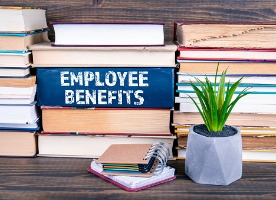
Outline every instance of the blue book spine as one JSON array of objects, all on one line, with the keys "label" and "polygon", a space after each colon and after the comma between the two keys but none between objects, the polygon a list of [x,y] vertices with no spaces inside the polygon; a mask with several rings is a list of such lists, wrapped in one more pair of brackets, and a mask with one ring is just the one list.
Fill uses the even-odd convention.
[{"label": "blue book spine", "polygon": [[37,68],[37,96],[38,106],[88,107],[133,108],[172,108],[174,105],[174,68],[168,67],[154,68],[133,68],[123,67],[125,68],[109,67],[105,67],[103,68]]}]

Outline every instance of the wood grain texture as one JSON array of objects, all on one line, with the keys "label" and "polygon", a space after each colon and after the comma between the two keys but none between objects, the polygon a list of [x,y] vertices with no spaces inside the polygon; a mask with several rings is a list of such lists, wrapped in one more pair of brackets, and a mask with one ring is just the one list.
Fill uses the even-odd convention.
[{"label": "wood grain texture", "polygon": [[[246,22],[276,22],[276,0],[241,0],[237,1],[231,0],[156,0],[140,0],[136,1],[130,0],[69,0],[27,0],[23,1],[19,0],[1,0],[1,5],[8,5],[31,6],[41,7],[47,9],[47,18],[48,22],[54,21],[89,22],[119,22],[123,21],[136,22],[165,22],[165,37],[166,41],[172,41],[173,37],[173,21],[213,21],[220,22],[224,21],[231,22],[235,22],[239,21]],[[54,33],[51,27],[50,39],[54,41]]]},{"label": "wood grain texture", "polygon": [[87,172],[86,168],[90,165],[91,159],[63,158],[46,158],[38,157],[36,158],[0,158],[0,199],[71,199],[159,199],[246,199],[267,200],[276,198],[276,165],[272,163],[243,163],[243,175],[241,179],[227,186],[219,186],[203,185],[197,184],[190,180],[184,173],[184,160],[169,161],[168,165],[175,167],[177,178],[173,181],[134,193],[127,192]]}]

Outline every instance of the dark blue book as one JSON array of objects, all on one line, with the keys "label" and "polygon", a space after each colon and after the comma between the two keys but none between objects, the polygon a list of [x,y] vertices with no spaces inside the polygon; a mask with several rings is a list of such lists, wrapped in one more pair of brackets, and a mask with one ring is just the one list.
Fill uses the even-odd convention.
[{"label": "dark blue book", "polygon": [[116,68],[118,67],[106,67],[102,68],[37,68],[37,100],[39,106],[94,107],[145,108],[172,108],[174,104],[174,68],[170,67],[167,68],[163,67],[159,68],[151,67],[144,68],[132,67]]}]

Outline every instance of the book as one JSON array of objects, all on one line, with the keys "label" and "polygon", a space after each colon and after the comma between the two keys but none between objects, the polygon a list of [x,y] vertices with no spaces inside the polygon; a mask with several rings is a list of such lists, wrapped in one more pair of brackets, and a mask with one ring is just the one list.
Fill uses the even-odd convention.
[{"label": "book", "polygon": [[0,123],[0,130],[14,130],[29,131],[40,130],[40,122],[38,119],[37,121],[33,123],[24,124],[20,123],[22,124],[14,123]]},{"label": "book", "polygon": [[[275,104],[241,104],[237,103],[231,112],[234,113],[250,113],[267,114],[276,114],[276,109]],[[191,102],[187,102],[179,103],[179,110],[182,112],[198,112],[198,110],[195,105],[191,99]]]},{"label": "book", "polygon": [[1,78],[0,81],[0,87],[31,87],[35,85],[36,83],[36,76],[29,76],[25,77],[20,77],[14,78],[16,77],[8,78]]},{"label": "book", "polygon": [[139,45],[137,46],[158,45],[164,45],[164,23],[126,23],[128,22],[120,23],[91,23],[59,22],[50,22],[53,26],[55,33],[55,46],[98,46],[132,46]]},{"label": "book", "polygon": [[[227,123],[235,126],[240,126],[255,127],[253,126],[262,127],[276,127],[276,115],[274,114],[265,114],[245,113],[231,113],[228,118]],[[173,114],[173,123],[172,125],[176,126],[181,125],[179,126],[185,125],[200,124],[204,123],[199,113],[197,112],[185,112],[185,113],[178,111],[174,111]]]},{"label": "book", "polygon": [[54,106],[77,107],[85,107],[136,108],[170,108],[174,106],[174,68],[144,68],[140,67],[132,68],[113,68],[104,67],[100,68],[37,68],[37,86],[38,84],[37,94],[38,106]]},{"label": "book", "polygon": [[15,105],[9,104],[1,104],[0,107],[0,113],[5,113],[5,115],[0,115],[0,123],[23,124],[31,124],[35,123],[38,119],[39,114],[37,109],[36,106],[36,102],[32,102],[31,104],[13,104]]},{"label": "book", "polygon": [[31,62],[30,52],[18,53],[6,53],[0,52],[0,66],[3,67],[12,67],[10,66],[16,67],[29,66]]},{"label": "book", "polygon": [[102,165],[103,169],[102,174],[116,175],[133,176],[138,176],[149,177],[161,173],[163,169],[166,165],[169,154],[169,148],[162,143],[156,143],[152,144],[148,143],[149,144],[111,144],[101,156],[95,162]]},{"label": "book", "polygon": [[[219,62],[218,73],[219,75],[223,71],[227,69],[227,73],[228,75],[235,74],[244,74],[259,75],[257,74],[267,75],[276,74],[276,63],[274,62]],[[179,72],[187,73],[188,74],[208,74],[213,74],[216,70],[218,64],[217,62],[213,62],[201,61],[195,60],[190,62],[189,60],[182,62],[181,61],[183,60],[178,60],[180,61],[179,66]]]},{"label": "book", "polygon": [[13,130],[9,131],[5,130],[0,130],[0,138],[1,136],[0,145],[0,156],[19,157],[32,157],[36,156],[37,150],[35,131],[19,131]]},{"label": "book", "polygon": [[[242,139],[242,146],[243,150],[255,150],[276,149],[276,129],[274,128],[258,127],[239,127],[241,131]],[[181,147],[186,147],[187,145],[188,135],[189,131],[189,127],[184,127],[186,128],[176,128],[175,133],[176,131],[178,146]]]},{"label": "book", "polygon": [[48,107],[42,106],[42,123],[44,132],[53,133],[76,132],[79,134],[87,134],[128,135],[149,135],[147,136],[156,135],[162,136],[166,135],[169,136],[171,135],[169,126],[170,122],[170,109],[132,108],[119,108],[115,109],[109,108],[93,108],[79,109],[67,107]]},{"label": "book", "polygon": [[190,47],[207,47],[214,48],[212,47],[235,48],[275,48],[276,44],[276,26],[275,22],[259,23],[240,22],[234,23],[230,23],[224,22],[220,23],[214,22],[215,23],[187,22],[175,22],[175,39],[177,43],[181,46]]},{"label": "book", "polygon": [[[250,88],[250,92],[253,94],[272,94],[276,92],[276,84],[265,84],[267,83],[259,84],[254,84],[240,83],[237,88],[236,91],[237,94],[246,88]],[[193,89],[190,83],[182,82],[180,83],[176,83],[178,92],[179,91],[184,91],[188,93],[192,93],[193,91]],[[195,86],[200,87],[200,84],[194,82]],[[229,84],[230,87],[234,84],[230,83]],[[226,83],[225,90],[228,84],[229,83]],[[215,85],[214,83],[211,83],[214,87]],[[217,85],[218,87],[218,83],[216,83],[216,87]],[[191,81],[193,82],[192,78]],[[217,81],[219,81],[218,79]]]},{"label": "book", "polygon": [[[273,95],[273,92],[271,91],[264,92],[260,91],[261,92],[251,93],[251,94],[240,99],[238,103],[241,105],[241,104],[246,105],[244,104],[253,105],[269,105],[273,106],[276,99],[276,95]],[[178,90],[180,95],[175,97],[175,102],[178,103],[190,103],[191,101],[190,97],[194,98],[197,101],[195,102],[199,102],[199,100],[195,93],[189,93],[192,91],[188,90],[189,91],[183,90]],[[238,93],[237,93],[233,95],[232,100],[238,96]]]},{"label": "book", "polygon": [[139,144],[150,143],[163,142],[169,148],[170,154],[169,159],[173,159],[173,155],[172,152],[174,140],[177,138],[173,135],[169,136],[141,136],[113,135],[88,135],[67,133],[61,134],[51,134],[43,132],[38,134],[38,156],[49,157],[64,157],[95,158],[99,158],[104,152],[111,144]]},{"label": "book", "polygon": [[1,87],[0,85],[0,104],[32,104],[30,103],[34,102],[36,93],[36,85],[34,85],[30,87]]},{"label": "book", "polygon": [[127,191],[131,192],[135,192],[151,187],[170,181],[175,179],[176,178],[175,173],[175,169],[169,166],[166,166],[163,170],[161,174],[155,176],[149,177],[141,177],[121,176],[117,176],[107,175],[101,174],[102,170],[102,167],[94,161],[92,161],[90,166],[89,166],[87,170],[91,173],[115,185]]},{"label": "book", "polygon": [[[270,75],[266,74],[253,74],[255,75],[247,74],[230,74],[232,75],[227,75],[225,78],[225,80],[228,84],[228,82],[233,83],[237,81],[242,77],[243,77],[241,83],[248,84],[276,84],[276,82],[275,75],[271,74]],[[204,74],[190,74],[181,72],[177,72],[177,79],[179,83],[187,83],[191,80],[194,81],[196,77],[197,78],[202,81],[204,81],[206,75]],[[210,82],[214,83],[215,79],[215,74],[209,74],[207,75]],[[217,76],[217,80],[219,80],[221,76],[219,73]]]},{"label": "book", "polygon": [[[272,150],[243,150],[242,153],[242,161],[245,162],[276,162],[276,150],[274,149],[270,149]],[[185,159],[186,157],[186,148],[181,148],[177,147],[177,155],[178,153],[177,159]]]},{"label": "book", "polygon": [[28,7],[10,6],[0,6],[0,18],[5,20],[0,20],[0,32],[27,32],[39,29],[43,29],[47,28],[46,17],[46,10],[41,8]]},{"label": "book", "polygon": [[201,60],[222,61],[268,61],[275,62],[276,60],[276,49],[247,49],[215,48],[195,48],[179,47],[178,49],[179,53],[178,60]]},{"label": "book", "polygon": [[0,78],[3,77],[25,77],[29,75],[30,75],[30,67],[0,67]]},{"label": "book", "polygon": [[13,51],[28,51],[28,47],[33,44],[49,41],[48,38],[48,30],[41,30],[37,31],[33,31],[26,33],[14,33],[6,32],[8,33],[2,32],[0,32],[0,50]]},{"label": "book", "polygon": [[57,47],[50,46],[54,43],[46,42],[44,43],[35,44],[28,47],[32,50],[33,60],[33,67],[115,67],[113,66],[120,67],[175,67],[175,51],[177,50],[177,46],[172,43],[166,43],[162,46],[121,47]]}]

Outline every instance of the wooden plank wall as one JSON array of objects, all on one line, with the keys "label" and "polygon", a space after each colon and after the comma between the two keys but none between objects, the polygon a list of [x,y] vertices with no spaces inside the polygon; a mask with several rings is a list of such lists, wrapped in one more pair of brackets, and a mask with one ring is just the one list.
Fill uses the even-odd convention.
[{"label": "wooden plank wall", "polygon": [[[223,22],[221,21],[236,22],[240,21],[247,22],[276,22],[276,0],[23,0],[0,0],[0,5],[7,5],[30,6],[41,7],[47,9],[47,17],[48,23],[53,21],[84,22],[141,22],[165,22],[165,37],[166,41],[172,41],[173,37],[173,21],[214,21]],[[49,36],[51,40],[54,40],[54,32],[51,26],[51,30]]]}]

